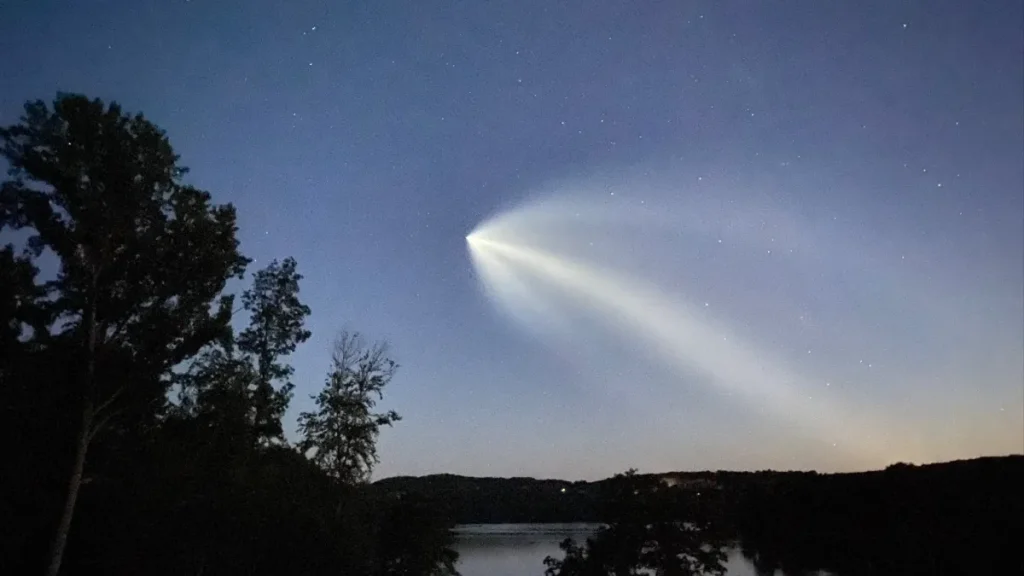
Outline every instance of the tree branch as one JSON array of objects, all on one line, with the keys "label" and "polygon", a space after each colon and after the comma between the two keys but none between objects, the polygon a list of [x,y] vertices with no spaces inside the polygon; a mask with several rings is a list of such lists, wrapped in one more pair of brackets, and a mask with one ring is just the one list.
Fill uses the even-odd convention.
[{"label": "tree branch", "polygon": [[103,402],[96,407],[94,414],[98,415],[116,401],[119,396],[124,392],[125,388],[126,387],[122,386]]},{"label": "tree branch", "polygon": [[114,410],[96,419],[95,423],[88,432],[88,441],[91,443],[101,430],[104,428],[111,418],[122,412],[122,410]]}]

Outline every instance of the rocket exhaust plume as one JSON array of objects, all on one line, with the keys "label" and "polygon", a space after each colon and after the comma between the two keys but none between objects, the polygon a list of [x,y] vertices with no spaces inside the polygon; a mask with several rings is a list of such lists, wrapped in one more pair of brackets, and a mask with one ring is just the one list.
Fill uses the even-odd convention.
[{"label": "rocket exhaust plume", "polygon": [[692,385],[693,375],[745,403],[747,409],[762,410],[868,465],[889,464],[894,447],[881,441],[887,436],[881,425],[846,412],[836,402],[814,397],[814,385],[786,363],[758,347],[708,312],[708,304],[687,299],[684,286],[669,289],[645,278],[632,265],[646,254],[635,238],[650,239],[652,229],[674,236],[676,249],[685,251],[678,238],[691,238],[694,244],[722,243],[722,234],[694,215],[687,217],[630,206],[620,201],[604,202],[563,195],[529,203],[483,222],[466,237],[468,251],[482,289],[494,304],[520,325],[546,335],[557,329],[572,342],[572,327],[567,313],[583,311],[599,319],[614,336],[645,345],[665,369],[678,376],[679,386]]}]

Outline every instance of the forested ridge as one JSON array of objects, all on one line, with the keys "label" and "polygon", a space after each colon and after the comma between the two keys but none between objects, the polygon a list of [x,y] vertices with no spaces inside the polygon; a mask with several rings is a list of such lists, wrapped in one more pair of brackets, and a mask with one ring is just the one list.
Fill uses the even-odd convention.
[{"label": "forested ridge", "polygon": [[[1021,573],[1024,567],[1016,539],[1024,523],[1024,456],[1010,455],[923,465],[896,464],[877,471],[829,474],[797,471],[718,471],[635,474],[635,480],[649,487],[657,500],[672,492],[683,496],[688,507],[675,515],[680,518],[694,517],[692,502],[701,501],[702,517],[709,520],[725,540],[741,546],[752,561],[766,571],[779,567],[791,573],[824,568],[840,574],[962,574]],[[608,493],[616,478],[589,482],[525,478],[479,478],[443,474],[427,476],[385,478],[375,485],[392,494],[413,494],[433,502],[456,522],[464,524],[539,522],[608,522]]]}]

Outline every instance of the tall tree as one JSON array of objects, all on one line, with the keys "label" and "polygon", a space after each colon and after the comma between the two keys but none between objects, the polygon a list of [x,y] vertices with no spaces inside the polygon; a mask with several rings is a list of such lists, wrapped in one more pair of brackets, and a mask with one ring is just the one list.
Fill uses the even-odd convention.
[{"label": "tall tree", "polygon": [[399,365],[387,356],[388,346],[382,341],[368,346],[358,333],[342,332],[335,342],[332,367],[323,390],[313,398],[317,407],[316,411],[300,413],[299,426],[302,437],[298,447],[335,480],[348,484],[359,483],[368,480],[378,460],[376,442],[381,426],[392,426],[401,417],[394,411],[374,412],[377,401],[383,398],[383,389],[390,383]]},{"label": "tall tree", "polygon": [[247,260],[238,252],[235,209],[230,205],[213,205],[209,193],[181,183],[185,172],[163,131],[140,115],[125,114],[119,105],[60,93],[51,108],[41,101],[27,103],[20,123],[0,129],[0,152],[10,164],[9,178],[0,189],[0,227],[30,230],[25,257],[35,260],[48,251],[60,264],[55,278],[38,286],[50,312],[49,325],[37,336],[58,339],[70,350],[67,386],[77,408],[77,429],[65,501],[55,531],[45,573],[54,576],[59,572],[91,444],[103,429],[119,419],[152,416],[164,405],[171,368],[191,357],[228,328],[232,299],[221,294],[228,279],[243,274]]},{"label": "tall tree", "polygon": [[282,262],[274,261],[254,275],[251,287],[242,293],[243,308],[249,315],[249,325],[236,337],[230,335],[205,351],[181,378],[182,406],[188,413],[199,417],[236,446],[248,448],[283,441],[282,419],[290,401],[294,386],[289,379],[294,369],[283,360],[312,335],[303,325],[311,310],[299,298],[301,276],[294,259],[288,258]]},{"label": "tall tree", "polygon": [[559,546],[564,553],[563,559],[545,558],[546,576],[633,576],[643,574],[662,576],[693,576],[708,575],[721,576],[725,574],[722,536],[711,524],[704,509],[689,496],[678,490],[662,486],[656,478],[638,476],[634,469],[613,478],[606,487],[604,516],[609,522],[582,546],[569,537]]},{"label": "tall tree", "polygon": [[254,425],[259,439],[265,442],[283,439],[281,420],[287,408],[294,386],[289,380],[294,370],[291,366],[282,362],[282,358],[294,352],[298,344],[305,342],[312,335],[303,326],[310,309],[299,300],[299,283],[302,277],[297,271],[297,263],[292,257],[281,262],[275,261],[256,274],[251,288],[242,294],[243,307],[250,313],[250,325],[239,335],[237,343],[239,350],[253,359],[255,366],[256,380],[250,387],[252,392]]}]

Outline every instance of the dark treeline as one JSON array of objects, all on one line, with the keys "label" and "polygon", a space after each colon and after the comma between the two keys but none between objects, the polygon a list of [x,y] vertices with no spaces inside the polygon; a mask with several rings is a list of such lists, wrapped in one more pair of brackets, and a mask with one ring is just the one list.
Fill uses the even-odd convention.
[{"label": "dark treeline", "polygon": [[733,518],[747,556],[758,566],[767,568],[781,567],[793,575],[816,568],[827,568],[841,575],[876,574],[1024,574],[1024,557],[1021,553],[1020,534],[1024,533],[1024,455],[999,458],[986,458],[920,466],[898,464],[881,471],[853,474],[799,474],[779,475],[748,484],[737,498]]},{"label": "dark treeline", "polygon": [[392,495],[413,495],[431,502],[455,524],[551,523],[574,522],[602,522],[602,500],[601,483],[573,482],[527,478],[479,478],[445,474],[418,477],[393,477],[377,481],[374,486]]},{"label": "dark treeline", "polygon": [[[296,444],[285,440],[283,420],[294,390],[288,355],[311,336],[303,326],[311,310],[301,302],[299,265],[292,259],[273,262],[247,277],[250,261],[239,252],[234,208],[183,182],[184,173],[164,133],[144,118],[81,96],[59,95],[54,103],[29,102],[20,123],[0,129],[0,150],[10,169],[0,193],[0,229],[10,241],[0,252],[0,435],[6,440],[0,475],[0,574],[278,575],[283,574],[421,575],[454,573],[451,528],[423,502],[387,494],[366,483],[376,459],[376,441],[380,428],[397,422],[399,415],[374,409],[397,368],[383,344],[367,344],[356,334],[341,334],[314,409],[299,416]],[[239,297],[225,290],[232,278],[249,280]]]},{"label": "dark treeline", "polygon": [[[702,517],[714,531],[704,531],[709,543],[716,537],[742,545],[744,554],[766,575],[778,567],[790,575],[827,569],[841,576],[868,574],[1021,574],[1024,566],[1017,542],[1024,519],[1024,456],[1007,456],[916,466],[898,464],[881,471],[834,474],[799,472],[687,472],[635,475],[633,481],[644,484],[655,504],[648,507],[683,521]],[[573,522],[610,522],[609,497],[620,477],[593,482],[574,482],[520,478],[473,478],[449,475],[398,477],[378,480],[377,486],[393,494],[413,494],[436,503],[457,523]]]}]

